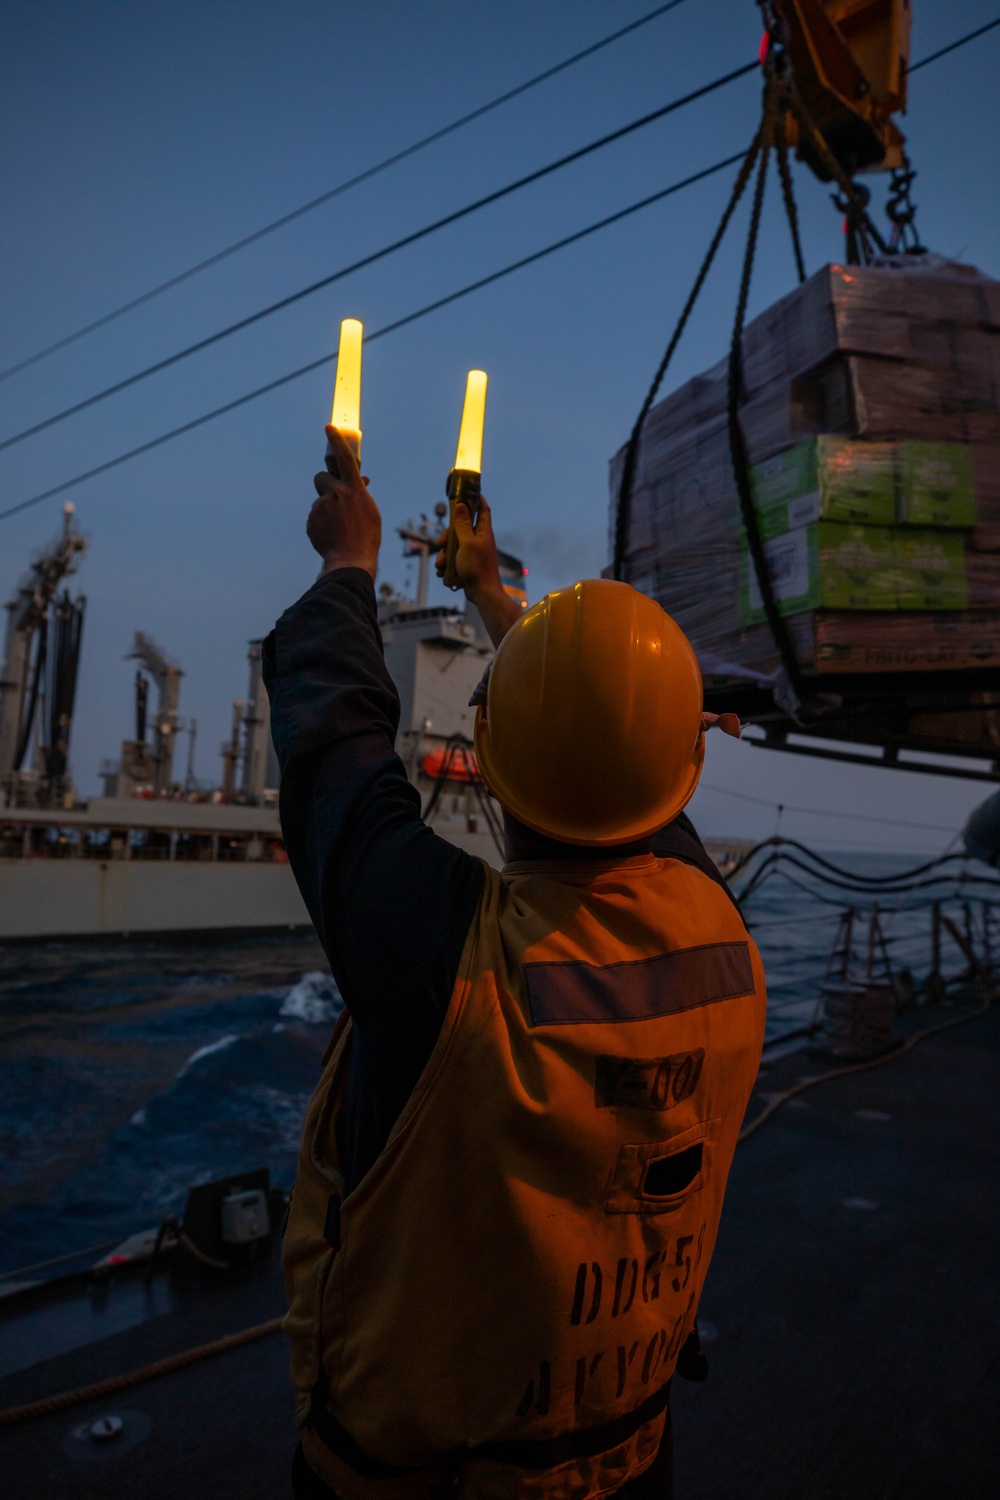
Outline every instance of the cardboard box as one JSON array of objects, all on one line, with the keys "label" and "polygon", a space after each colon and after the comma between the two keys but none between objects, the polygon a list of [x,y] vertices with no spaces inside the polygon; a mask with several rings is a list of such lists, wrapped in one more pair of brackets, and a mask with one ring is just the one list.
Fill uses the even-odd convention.
[{"label": "cardboard box", "polygon": [[988,365],[1000,326],[1000,284],[974,268],[934,258],[899,257],[893,264],[867,267],[827,265],[748,324],[744,339],[744,386],[748,397],[803,374],[839,353],[866,355],[910,363],[947,367],[955,363]]},{"label": "cardboard box", "polygon": [[894,549],[897,560],[898,600],[897,607],[902,610],[962,610],[968,606],[968,587],[965,566],[964,537],[947,531],[898,529],[894,534]]},{"label": "cardboard box", "polygon": [[820,518],[867,525],[892,525],[896,519],[896,454],[892,444],[861,443],[821,434],[752,467],[751,479],[761,536],[768,539]]},{"label": "cardboard box", "polygon": [[762,537],[767,539],[819,518],[866,525],[902,524],[951,528],[971,528],[977,520],[972,451],[968,445],[904,440],[899,443],[862,442],[820,434],[755,465],[750,473]]},{"label": "cardboard box", "polygon": [[973,553],[991,553],[1000,552],[1000,522],[987,521],[978,523],[973,530],[972,537]]},{"label": "cardboard box", "polygon": [[907,439],[899,445],[899,521],[904,524],[970,529],[976,522],[976,501],[974,485],[972,450],[967,445],[929,443]]},{"label": "cardboard box", "polygon": [[[706,687],[716,689],[728,683],[739,684],[751,679],[768,680],[779,668],[778,652],[768,624],[764,623],[738,628],[727,637],[702,636],[696,649]],[[814,615],[808,612],[786,620],[796,658],[806,673],[811,672],[814,653],[813,628]]]},{"label": "cardboard box", "polygon": [[[657,559],[671,557],[676,550],[683,552],[712,545],[734,551],[739,518],[739,506],[727,434],[719,429],[654,462],[639,461],[631,495],[629,534],[629,566],[646,570],[650,548]],[[617,499],[624,456],[620,451],[612,462],[609,477],[609,512],[608,555],[613,557]]]},{"label": "cardboard box", "polygon": [[[943,530],[852,526],[822,519],[765,541],[764,546],[780,614],[791,615],[814,609],[882,611],[964,610],[970,605],[964,535]],[[756,576],[745,540],[741,549],[740,618],[744,626],[766,618]],[[982,573],[984,591],[989,589],[991,574],[987,568]]]},{"label": "cardboard box", "polygon": [[972,453],[975,489],[977,522],[1000,523],[1000,443],[980,443],[972,446]]},{"label": "cardboard box", "polygon": [[[776,601],[781,615],[791,615],[818,608],[873,610],[896,610],[899,606],[898,567],[894,533],[891,528],[853,526],[833,521],[820,520],[765,541],[764,548]],[[741,618],[743,625],[755,623],[766,618],[755,570],[745,544],[741,552]]]},{"label": "cardboard box", "polygon": [[1000,406],[995,385],[963,381],[959,373],[858,356],[839,356],[822,367],[762,393],[741,408],[741,421],[751,462],[755,464],[815,434],[830,433],[882,442],[913,438],[934,443],[981,443],[994,452],[1000,447]]},{"label": "cardboard box", "polygon": [[815,664],[818,671],[847,673],[952,670],[1000,666],[1000,614],[968,611],[948,614],[817,614],[814,618]]},{"label": "cardboard box", "polygon": [[967,443],[978,440],[994,443],[1000,440],[1000,404],[992,370],[954,365],[941,368],[851,356],[843,361],[855,433],[873,438],[915,438],[934,443]]},{"label": "cardboard box", "polygon": [[1000,534],[997,538],[997,551],[991,553],[968,551],[965,556],[965,565],[968,594],[968,604],[971,609],[985,609],[1000,612]]}]

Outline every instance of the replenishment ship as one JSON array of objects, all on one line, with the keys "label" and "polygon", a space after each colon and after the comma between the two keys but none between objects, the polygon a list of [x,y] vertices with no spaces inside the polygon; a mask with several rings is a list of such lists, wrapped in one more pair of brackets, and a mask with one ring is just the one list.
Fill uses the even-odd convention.
[{"label": "replenishment ship", "polygon": [[[69,755],[86,601],[66,587],[88,548],[67,502],[60,536],[34,558],[10,599],[0,689],[0,941],[308,928],[310,922],[287,861],[277,810],[278,769],[270,738],[269,710],[261,676],[261,640],[250,641],[246,696],[234,701],[219,783],[206,788],[194,775],[197,722],[179,711],[183,671],[149,635],[137,630],[125,659],[136,662],[134,736],[121,741],[119,756],[102,762],[102,794],[80,797],[70,772]],[[387,662],[400,694],[402,713],[397,748],[424,801],[425,816],[444,838],[499,867],[503,861],[500,812],[480,780],[471,741],[474,711],[468,702],[494,652],[476,610],[428,603],[429,575],[436,534],[425,519],[399,529],[406,553],[419,564],[415,599],[408,599],[384,582],[377,604]],[[523,564],[505,553],[501,563],[507,589],[526,605]],[[721,865],[734,864],[745,845],[715,845]],[[177,773],[179,741],[186,737],[186,770]]]},{"label": "replenishment ship", "polygon": [[[146,634],[137,631],[125,659],[136,661],[134,737],[123,740],[118,758],[102,762],[102,794],[81,798],[70,775],[69,748],[86,600],[65,587],[88,549],[67,502],[60,536],[34,558],[9,603],[4,662],[0,683],[0,940],[240,930],[284,930],[310,925],[282,846],[277,803],[278,769],[271,742],[268,704],[261,677],[261,640],[250,641],[246,696],[233,702],[231,732],[222,747],[223,772],[217,785],[206,787],[193,774],[197,724],[180,713],[181,668]],[[495,864],[502,863],[498,811],[479,780],[471,747],[472,710],[467,703],[494,650],[475,611],[427,604],[432,535],[427,521],[401,529],[407,554],[419,557],[418,595],[412,601],[382,584],[379,615],[390,670],[401,694],[402,714],[398,748],[436,829],[446,838]],[[505,556],[507,587],[524,599],[522,564]],[[176,774],[178,740],[187,736],[187,771]]]}]

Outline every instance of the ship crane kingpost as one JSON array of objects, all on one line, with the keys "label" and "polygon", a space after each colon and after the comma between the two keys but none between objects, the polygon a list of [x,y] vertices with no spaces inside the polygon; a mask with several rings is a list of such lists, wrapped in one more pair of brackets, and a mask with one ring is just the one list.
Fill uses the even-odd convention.
[{"label": "ship crane kingpost", "polygon": [[[139,661],[156,684],[159,696],[153,729],[152,775],[152,789],[155,796],[167,791],[172,783],[174,749],[179,722],[178,707],[182,669],[170,661],[162,650],[151,638],[140,631],[136,631],[132,647],[123,659]],[[140,696],[144,708],[140,719],[145,720],[145,693]],[[136,741],[137,747],[145,751],[144,740]],[[123,745],[123,762],[126,757]]]},{"label": "ship crane kingpost", "polygon": [[45,689],[50,613],[61,581],[75,572],[88,544],[74,527],[75,506],[68,500],[63,505],[63,528],[58,538],[34,559],[5,608],[8,612],[3,663],[0,673],[0,786],[12,802],[17,802],[29,782],[52,779],[53,766],[61,783],[65,770],[85,599],[59,601],[52,624],[54,669],[50,674],[51,692],[58,701],[50,704],[59,741],[58,756],[53,734],[44,766],[26,774],[22,772],[40,697]]}]

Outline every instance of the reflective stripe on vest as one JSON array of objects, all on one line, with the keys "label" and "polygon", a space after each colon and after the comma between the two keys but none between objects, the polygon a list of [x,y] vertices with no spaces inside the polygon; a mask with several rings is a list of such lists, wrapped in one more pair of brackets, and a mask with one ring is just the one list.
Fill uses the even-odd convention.
[{"label": "reflective stripe on vest", "polygon": [[[452,1456],[452,1467],[475,1458],[492,1460],[530,1471],[556,1468],[574,1459],[594,1457],[620,1446],[642,1427],[666,1411],[672,1382],[668,1380],[664,1386],[644,1401],[640,1407],[598,1427],[582,1429],[552,1438],[485,1443]],[[362,1478],[376,1480],[406,1477],[419,1471],[414,1467],[399,1467],[384,1463],[365,1452],[328,1408],[329,1395],[325,1380],[320,1380],[314,1388],[310,1417],[313,1427],[324,1444]]]},{"label": "reflective stripe on vest", "polygon": [[[617,864],[510,865],[501,875],[489,870],[437,1046],[378,1161],[346,1198],[335,1138],[345,1092],[349,1029],[342,1030],[307,1116],[285,1250],[293,1365],[301,1419],[357,1474],[353,1461],[378,1465],[386,1494],[407,1495],[407,1472],[429,1493],[427,1475],[457,1462],[492,1473],[480,1492],[494,1494],[522,1470],[533,1496],[598,1494],[622,1486],[655,1457],[670,1376],[693,1321],[717,1231],[726,1176],[759,1060],[766,1000],[760,958],[728,896],[705,873],[676,861],[642,857]],[[340,1201],[339,1239],[332,1231],[331,1197]]]}]

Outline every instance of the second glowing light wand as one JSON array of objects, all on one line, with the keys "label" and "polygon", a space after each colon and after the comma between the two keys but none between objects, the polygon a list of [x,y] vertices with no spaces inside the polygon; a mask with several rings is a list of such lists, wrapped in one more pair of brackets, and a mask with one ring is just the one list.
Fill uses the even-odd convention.
[{"label": "second glowing light wand", "polygon": [[445,585],[454,590],[460,587],[456,566],[458,539],[454,524],[455,505],[460,502],[467,506],[474,524],[477,517],[481,495],[482,447],[487,379],[485,371],[473,370],[468,373],[462,419],[455,464],[448,476],[446,491],[450,503],[443,578]]}]

